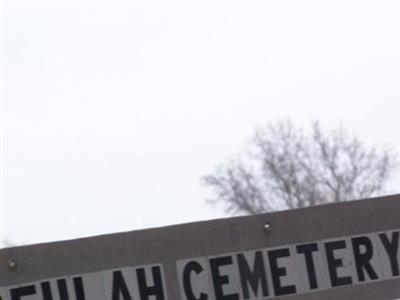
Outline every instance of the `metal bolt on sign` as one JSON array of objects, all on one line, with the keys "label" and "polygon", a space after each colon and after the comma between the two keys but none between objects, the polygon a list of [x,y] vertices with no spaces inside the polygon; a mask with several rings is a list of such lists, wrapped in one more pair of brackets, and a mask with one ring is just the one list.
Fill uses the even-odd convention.
[{"label": "metal bolt on sign", "polygon": [[10,271],[15,271],[17,268],[17,262],[11,259],[11,260],[8,261],[8,265],[7,266]]},{"label": "metal bolt on sign", "polygon": [[265,223],[267,224],[264,224],[263,228],[265,232],[266,233],[270,233],[272,230],[272,228],[270,224],[269,223]]}]

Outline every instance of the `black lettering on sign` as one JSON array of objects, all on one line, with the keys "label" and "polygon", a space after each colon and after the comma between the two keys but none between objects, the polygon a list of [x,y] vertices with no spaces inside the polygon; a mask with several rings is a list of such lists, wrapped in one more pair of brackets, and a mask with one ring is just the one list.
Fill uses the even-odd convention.
[{"label": "black lettering on sign", "polygon": [[[360,282],[366,281],[365,272],[368,276],[371,280],[377,280],[378,276],[371,264],[371,259],[373,258],[374,252],[373,245],[371,241],[368,237],[364,236],[365,237],[356,237],[351,239],[352,243],[353,251],[358,278]],[[361,248],[365,248],[363,252]]]},{"label": "black lettering on sign", "polygon": [[77,277],[73,278],[73,280],[76,297],[77,300],[85,300],[85,294],[82,277]]},{"label": "black lettering on sign", "polygon": [[47,281],[40,283],[43,296],[43,300],[53,300],[52,292],[51,291],[50,282]]},{"label": "black lettering on sign", "polygon": [[291,285],[283,286],[280,277],[287,276],[287,271],[285,267],[280,267],[278,264],[278,258],[290,257],[290,253],[289,248],[282,248],[280,249],[268,251],[268,255],[272,277],[272,281],[275,293],[276,296],[292,294],[296,293],[296,285]]},{"label": "black lettering on sign", "polygon": [[338,267],[343,267],[343,259],[337,258],[336,259],[334,251],[346,248],[346,244],[344,240],[338,240],[340,241],[326,242],[325,245],[326,255],[328,267],[329,274],[331,282],[331,286],[334,287],[346,285],[352,285],[352,280],[351,276],[347,276],[339,277],[337,271]]},{"label": "black lettering on sign", "polygon": [[132,297],[127,286],[124,278],[122,272],[118,270],[113,272],[112,287],[112,300],[120,300],[120,296],[122,295],[122,299],[125,300],[132,300]]},{"label": "black lettering on sign", "polygon": [[30,285],[28,286],[24,286],[11,289],[10,293],[11,297],[11,300],[21,300],[24,296],[35,295],[36,293],[36,289],[34,285]]},{"label": "black lettering on sign", "polygon": [[69,297],[67,288],[67,284],[65,279],[58,279],[57,282],[58,291],[59,291],[60,300],[69,300]]},{"label": "black lettering on sign", "polygon": [[149,286],[147,283],[145,269],[141,268],[136,269],[140,298],[140,300],[145,300],[143,299],[149,300],[150,296],[154,296],[158,300],[165,300],[164,290],[161,272],[161,268],[159,266],[155,266],[151,268],[154,286]]},{"label": "black lettering on sign", "polygon": [[224,256],[222,257],[213,258],[209,260],[210,264],[211,273],[214,289],[215,294],[215,298],[219,300],[239,300],[239,295],[235,293],[236,294],[231,294],[225,295],[223,291],[223,285],[229,284],[229,276],[225,275],[221,275],[220,271],[220,267],[230,265],[232,264],[232,256]]},{"label": "black lettering on sign", "polygon": [[398,276],[400,275],[399,268],[398,253],[399,249],[399,231],[397,231],[392,233],[392,236],[390,240],[389,240],[388,236],[384,233],[379,234],[379,237],[389,258],[391,267],[392,276]]},{"label": "black lettering on sign", "polygon": [[206,300],[208,299],[208,295],[202,292],[200,293],[199,297],[196,297],[193,292],[191,281],[191,273],[195,272],[193,273],[199,274],[204,271],[203,268],[198,262],[194,261],[191,261],[185,265],[183,272],[183,285],[186,298],[186,299],[191,300]]},{"label": "black lettering on sign", "polygon": [[238,254],[237,257],[240,277],[243,294],[244,299],[250,299],[249,286],[250,284],[251,289],[256,297],[259,298],[259,290],[261,285],[262,297],[267,297],[269,294],[267,283],[266,273],[264,260],[262,251],[256,251],[254,256],[254,260],[251,268],[248,263],[244,254]]},{"label": "black lettering on sign", "polygon": [[318,250],[318,244],[316,243],[309,243],[311,244],[298,245],[296,248],[297,253],[305,255],[304,256],[305,262],[310,288],[311,289],[318,289],[318,284],[317,277],[314,260],[313,257],[313,252],[317,252]]}]

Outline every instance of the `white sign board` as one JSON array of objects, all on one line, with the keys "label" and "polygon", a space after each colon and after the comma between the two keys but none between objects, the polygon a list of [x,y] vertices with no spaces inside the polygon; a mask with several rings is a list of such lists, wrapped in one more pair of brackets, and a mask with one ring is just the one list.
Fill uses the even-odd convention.
[{"label": "white sign board", "polygon": [[[139,231],[61,242],[4,249],[0,251],[0,295],[3,300],[224,300],[291,299],[394,299],[400,296],[400,195],[254,216],[225,219]],[[262,230],[267,222],[272,228],[268,231]],[[14,268],[9,262],[15,262]]]}]

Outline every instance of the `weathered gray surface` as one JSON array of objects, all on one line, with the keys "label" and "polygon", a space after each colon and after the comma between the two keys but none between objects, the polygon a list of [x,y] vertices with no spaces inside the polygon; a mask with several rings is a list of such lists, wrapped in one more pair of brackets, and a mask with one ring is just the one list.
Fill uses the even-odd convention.
[{"label": "weathered gray surface", "polygon": [[[11,248],[0,250],[0,287],[9,286],[67,275],[87,273],[121,267],[161,263],[164,267],[169,300],[181,299],[176,276],[176,261],[180,259],[200,257],[293,244],[388,230],[400,228],[400,196],[379,198],[266,214],[248,217],[238,217],[152,229],[107,235],[81,239]],[[355,286],[338,288],[325,291],[280,298],[320,300],[321,299],[352,299],[375,300],[400,298],[400,278]],[[14,272],[7,270],[7,262],[12,259],[18,263],[18,268]],[[263,229],[265,223],[271,224],[273,230],[267,235]]]}]

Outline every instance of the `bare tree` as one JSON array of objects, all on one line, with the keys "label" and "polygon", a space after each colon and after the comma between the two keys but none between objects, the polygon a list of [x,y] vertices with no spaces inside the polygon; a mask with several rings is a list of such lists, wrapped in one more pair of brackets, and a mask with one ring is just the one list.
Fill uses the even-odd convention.
[{"label": "bare tree", "polygon": [[228,213],[241,213],[254,214],[268,211],[298,208],[332,202],[363,198],[377,195],[382,192],[396,164],[396,156],[387,149],[368,146],[342,128],[326,133],[322,131],[318,122],[314,123],[310,134],[305,134],[303,130],[295,126],[289,121],[268,124],[265,128],[258,129],[250,146],[250,150],[245,157],[220,165],[213,174],[203,177],[203,182],[213,190],[214,198],[210,201],[224,204]]}]

